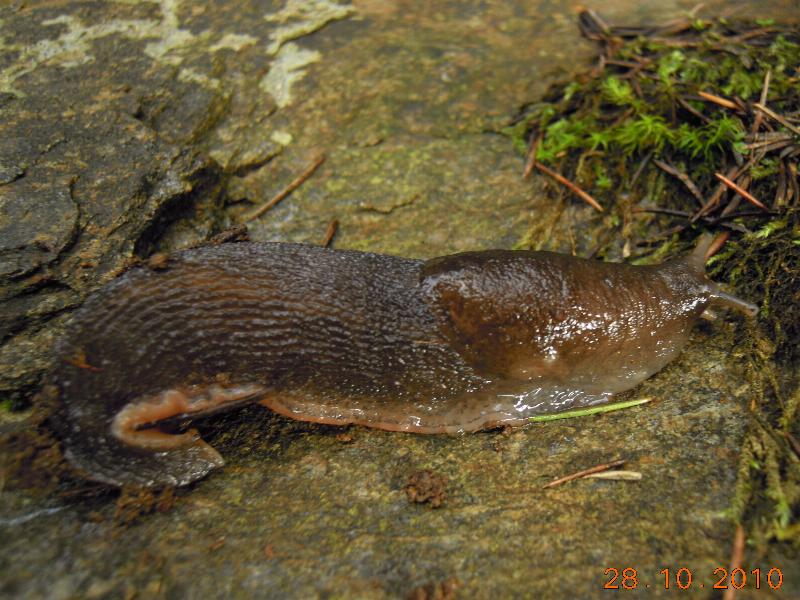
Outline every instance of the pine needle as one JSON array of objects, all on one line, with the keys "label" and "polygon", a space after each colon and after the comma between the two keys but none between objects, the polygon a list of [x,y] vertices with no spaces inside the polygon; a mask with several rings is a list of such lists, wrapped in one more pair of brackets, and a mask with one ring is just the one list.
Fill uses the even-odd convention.
[{"label": "pine needle", "polygon": [[592,415],[600,413],[611,412],[645,404],[653,400],[653,398],[643,398],[611,404],[608,404],[581,409],[552,414],[541,415],[529,418],[529,422],[544,422]]}]

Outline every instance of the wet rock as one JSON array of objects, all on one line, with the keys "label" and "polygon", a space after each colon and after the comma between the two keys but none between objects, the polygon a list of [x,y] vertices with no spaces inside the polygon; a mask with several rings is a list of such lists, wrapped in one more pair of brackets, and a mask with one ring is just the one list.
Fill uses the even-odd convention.
[{"label": "wet rock", "polygon": [[14,279],[27,275],[36,270],[51,263],[74,242],[78,234],[78,207],[72,197],[70,181],[54,182],[45,174],[38,182],[33,177],[25,177],[14,182],[10,182],[0,188],[0,253],[0,277]]},{"label": "wet rock", "polygon": [[[578,38],[571,7],[562,3],[463,3],[286,1],[229,3],[147,2],[18,4],[3,14],[0,35],[0,397],[29,400],[71,309],[131,261],[203,241],[231,226],[294,179],[320,151],[328,158],[307,182],[248,227],[251,239],[319,242],[332,218],[341,222],[334,245],[425,257],[466,249],[513,246],[532,232],[562,250],[581,249],[604,225],[600,217],[567,196],[555,202],[541,192],[542,180],[521,181],[522,160],[497,132],[554,81],[585,69],[594,49]],[[723,516],[731,501],[749,391],[734,358],[735,326],[723,320],[698,331],[682,357],[635,392],[656,401],[622,413],[540,425],[505,435],[495,432],[464,436],[417,436],[360,429],[347,444],[336,438],[341,429],[293,422],[254,407],[197,425],[226,458],[227,467],[177,495],[169,512],[151,511],[122,530],[115,526],[113,497],[73,500],[7,482],[0,497],[1,597],[323,597],[394,598],[422,592],[446,598],[453,577],[466,598],[570,595],[584,598],[603,597],[604,568],[635,566],[655,596],[660,569],[687,564],[708,586],[714,569],[728,560],[733,529]],[[448,479],[449,500],[436,511],[410,505],[402,489],[410,464],[423,465]],[[544,492],[541,487],[556,476],[620,457],[644,476],[640,483],[582,480]],[[610,8],[609,20],[676,17],[692,3],[623,1]],[[25,428],[28,421],[1,409],[2,432]],[[787,596],[800,589],[797,572],[783,565]],[[792,2],[773,0],[769,14],[791,14]]]}]

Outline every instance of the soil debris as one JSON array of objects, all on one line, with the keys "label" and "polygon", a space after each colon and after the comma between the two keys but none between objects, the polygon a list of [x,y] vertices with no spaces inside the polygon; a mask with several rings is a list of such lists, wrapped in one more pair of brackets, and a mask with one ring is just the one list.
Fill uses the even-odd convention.
[{"label": "soil debris", "polygon": [[146,262],[146,266],[150,269],[154,271],[159,271],[166,270],[168,266],[169,258],[169,254],[160,252],[149,257]]},{"label": "soil debris", "polygon": [[208,245],[218,245],[228,243],[233,243],[246,242],[250,241],[250,236],[246,225],[238,225],[227,229],[211,237],[208,241]]},{"label": "soil debris", "polygon": [[447,496],[447,478],[428,469],[413,472],[408,478],[405,488],[406,495],[410,503],[428,504],[432,508],[438,508],[442,506]]},{"label": "soil debris", "polygon": [[450,577],[443,581],[432,583],[417,587],[408,594],[407,599],[410,600],[455,600],[457,597],[457,590],[461,583],[456,577]]},{"label": "soil debris", "polygon": [[167,512],[172,508],[176,500],[174,488],[170,487],[158,490],[133,486],[122,486],[115,507],[114,522],[118,525],[124,527],[129,526],[143,516],[154,513]]}]

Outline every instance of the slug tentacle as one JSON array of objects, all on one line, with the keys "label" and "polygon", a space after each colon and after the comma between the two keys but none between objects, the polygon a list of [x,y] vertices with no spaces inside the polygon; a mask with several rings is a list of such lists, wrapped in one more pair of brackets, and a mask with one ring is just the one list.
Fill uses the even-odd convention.
[{"label": "slug tentacle", "polygon": [[702,233],[698,239],[692,252],[686,256],[685,260],[691,263],[692,265],[698,273],[705,273],[705,265],[709,258],[708,253],[714,241],[714,237],[708,233]]},{"label": "slug tentacle", "polygon": [[656,266],[641,267],[592,261],[546,252],[502,251],[469,252],[426,261],[292,244],[238,243],[192,249],[171,255],[164,269],[134,268],[96,293],[77,311],[58,350],[59,360],[49,379],[62,401],[58,424],[69,460],[91,478],[114,484],[184,485],[224,464],[219,454],[192,431],[180,431],[184,420],[254,401],[292,418],[325,423],[353,423],[395,431],[450,433],[525,422],[532,416],[597,404],[636,385],[671,361],[686,343],[692,326],[711,300],[752,311],[755,307],[722,292],[704,275],[701,246],[691,256]]},{"label": "slug tentacle", "polygon": [[715,289],[712,293],[711,298],[712,302],[716,302],[725,306],[743,313],[752,318],[756,317],[759,311],[759,307],[756,305],[718,289]]}]

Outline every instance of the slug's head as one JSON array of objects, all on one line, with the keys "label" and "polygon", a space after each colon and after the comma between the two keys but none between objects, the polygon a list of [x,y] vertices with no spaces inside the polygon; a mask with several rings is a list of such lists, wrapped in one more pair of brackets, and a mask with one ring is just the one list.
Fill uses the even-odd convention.
[{"label": "slug's head", "polygon": [[758,306],[723,291],[717,283],[708,278],[705,271],[706,262],[710,257],[708,253],[714,238],[708,234],[703,234],[692,252],[684,257],[671,261],[659,267],[663,276],[673,288],[685,295],[704,299],[706,303],[723,306],[743,313],[749,317],[755,317],[759,310]]}]

